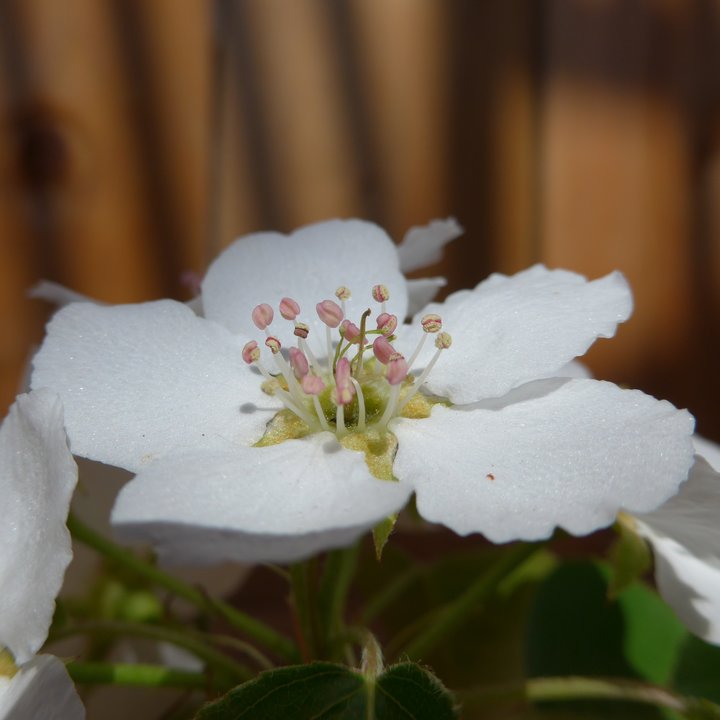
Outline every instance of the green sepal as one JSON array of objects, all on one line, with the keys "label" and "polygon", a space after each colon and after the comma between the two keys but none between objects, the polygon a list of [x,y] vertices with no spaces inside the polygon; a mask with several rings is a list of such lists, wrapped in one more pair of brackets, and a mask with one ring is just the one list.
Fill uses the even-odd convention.
[{"label": "green sepal", "polygon": [[611,570],[611,576],[608,588],[608,597],[613,600],[622,592],[644,576],[652,568],[652,555],[648,544],[629,524],[621,519],[616,523],[614,528],[618,536],[611,548],[608,555],[608,560]]},{"label": "green sepal", "polygon": [[196,720],[306,720],[321,717],[325,720],[454,720],[458,715],[451,696],[434,675],[415,663],[403,663],[390,667],[376,677],[333,663],[317,662],[311,664],[286,667],[262,673],[255,679],[236,688],[219,700],[205,706],[196,716]]},{"label": "green sepal", "polygon": [[376,557],[379,562],[382,558],[383,551],[393,531],[399,515],[396,513],[381,521],[380,523],[373,528],[373,538],[376,556]]}]

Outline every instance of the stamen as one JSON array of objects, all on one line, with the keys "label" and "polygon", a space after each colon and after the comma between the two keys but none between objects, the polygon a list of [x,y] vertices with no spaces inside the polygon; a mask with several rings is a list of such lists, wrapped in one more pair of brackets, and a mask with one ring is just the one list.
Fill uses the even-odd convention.
[{"label": "stamen", "polygon": [[411,356],[408,362],[409,367],[412,368],[424,345],[428,333],[437,333],[442,327],[442,320],[440,316],[436,314],[427,314],[421,318],[421,325],[424,332],[415,350]]},{"label": "stamen", "polygon": [[355,324],[348,320],[344,320],[340,326],[340,331],[341,335],[347,342],[352,344],[356,342],[360,336],[360,330]]},{"label": "stamen", "polygon": [[309,369],[309,364],[307,359],[303,352],[297,348],[289,348],[290,364],[293,370],[295,377],[299,380],[308,375]]},{"label": "stamen", "polygon": [[346,313],[346,301],[351,298],[351,293],[350,289],[345,286],[339,286],[335,292],[336,297],[341,301],[341,305],[344,316]]},{"label": "stamen", "polygon": [[265,341],[265,345],[272,351],[273,355],[277,355],[280,351],[282,346],[280,341],[277,337],[269,335]]},{"label": "stamen", "polygon": [[344,420],[344,405],[341,404],[337,406],[336,415],[336,436],[339,438],[346,434],[346,430]]},{"label": "stamen", "polygon": [[393,386],[398,385],[404,381],[408,373],[408,364],[404,357],[399,353],[394,353],[390,358],[387,369],[386,378],[388,383]]},{"label": "stamen", "polygon": [[390,361],[391,357],[396,353],[396,351],[384,335],[379,335],[373,343],[373,352],[377,360],[384,365],[387,365]]},{"label": "stamen", "polygon": [[442,351],[448,349],[452,343],[452,338],[450,334],[446,332],[440,332],[435,341],[435,345],[437,349],[435,354],[431,360],[412,386],[405,398],[399,405],[397,409],[398,415],[423,384],[439,358]]},{"label": "stamen", "polygon": [[341,307],[331,300],[324,300],[316,305],[316,310],[319,317],[324,324],[330,328],[337,328],[343,320],[344,314]]},{"label": "stamen", "polygon": [[389,299],[390,296],[388,288],[385,285],[379,284],[372,287],[372,296],[375,301],[381,303],[381,313],[385,313],[386,308],[385,304]]},{"label": "stamen", "polygon": [[294,328],[294,335],[302,339],[307,339],[309,332],[309,327],[305,324],[301,322],[296,322]]},{"label": "stamen", "polygon": [[394,315],[387,313],[381,313],[377,319],[377,328],[386,336],[391,336],[397,327],[398,323],[398,318]]},{"label": "stamen", "polygon": [[259,360],[260,356],[260,350],[256,341],[252,340],[244,345],[242,352],[242,359],[249,365],[251,365]]},{"label": "stamen", "polygon": [[257,328],[264,331],[272,322],[274,316],[274,312],[271,306],[265,302],[255,307],[252,312],[252,319]]},{"label": "stamen", "polygon": [[312,368],[315,372],[319,372],[321,367],[317,359],[311,350],[308,344],[305,339],[301,337],[298,342],[301,349],[307,357]]},{"label": "stamen", "polygon": [[311,396],[317,417],[323,430],[330,431],[330,427],[320,404],[318,396],[325,388],[325,384],[320,377],[308,374],[301,379],[301,386],[305,393]]},{"label": "stamen", "polygon": [[281,299],[279,306],[280,314],[284,319],[294,321],[300,312],[300,306],[293,298],[285,297]]},{"label": "stamen", "polygon": [[[243,360],[248,364],[254,364],[258,369],[268,383],[276,384],[276,379],[267,370],[260,360],[260,350],[256,341],[252,340],[245,344],[242,353]],[[275,394],[287,408],[303,420],[307,425],[312,425],[312,418],[302,407],[298,406],[295,398],[281,387],[276,387]],[[278,353],[274,357],[282,359],[282,355]]]},{"label": "stamen", "polygon": [[365,431],[366,427],[366,413],[364,397],[361,385],[359,383],[354,377],[349,377],[355,389],[358,402],[358,418],[357,429],[361,432]]}]

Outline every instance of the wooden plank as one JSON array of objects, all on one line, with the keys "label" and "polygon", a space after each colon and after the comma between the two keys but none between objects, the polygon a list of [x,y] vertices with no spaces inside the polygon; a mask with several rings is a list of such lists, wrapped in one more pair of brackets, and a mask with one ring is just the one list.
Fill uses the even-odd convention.
[{"label": "wooden plank", "polygon": [[326,4],[323,0],[308,0],[298,3],[281,0],[246,0],[241,6],[249,29],[245,37],[251,44],[266,135],[269,142],[267,158],[276,199],[278,229],[287,231],[306,223],[338,216],[343,217],[355,215],[360,205],[357,166],[352,145],[350,129]]},{"label": "wooden plank", "polygon": [[636,4],[553,1],[548,4],[547,37],[547,80],[541,128],[542,259],[551,266],[563,266],[596,277],[616,268],[626,273],[635,294],[635,315],[612,343],[598,343],[589,356],[589,363],[599,374],[623,381],[648,380],[650,371],[670,384],[690,340],[688,333],[693,281],[688,244],[690,237],[690,157],[683,119],[683,108],[673,86],[671,73],[677,68],[680,29],[691,7],[690,3]]},{"label": "wooden plank", "polygon": [[449,87],[448,16],[445,4],[410,0],[351,0],[350,7],[356,39],[362,96],[369,121],[374,170],[372,192],[377,194],[384,224],[393,237],[400,239],[408,228],[448,214],[451,208],[447,197],[448,169],[448,127]]}]

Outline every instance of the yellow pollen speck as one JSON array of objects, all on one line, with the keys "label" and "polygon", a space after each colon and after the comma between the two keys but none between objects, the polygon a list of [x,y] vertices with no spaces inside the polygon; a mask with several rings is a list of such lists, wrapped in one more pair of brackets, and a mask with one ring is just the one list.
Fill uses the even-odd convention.
[{"label": "yellow pollen speck", "polygon": [[391,432],[378,432],[371,429],[363,433],[352,433],[343,437],[340,441],[344,447],[351,450],[364,452],[366,463],[372,475],[378,479],[388,481],[394,480],[392,468],[398,445],[397,439]]},{"label": "yellow pollen speck", "polygon": [[432,408],[439,400],[435,400],[420,393],[416,392],[401,411],[401,416],[412,419],[421,419],[430,417]]},{"label": "yellow pollen speck", "polygon": [[296,415],[290,411],[285,409],[278,412],[267,424],[265,433],[261,439],[255,444],[255,447],[266,447],[279,444],[287,440],[301,438],[309,434],[310,430],[306,424]]}]

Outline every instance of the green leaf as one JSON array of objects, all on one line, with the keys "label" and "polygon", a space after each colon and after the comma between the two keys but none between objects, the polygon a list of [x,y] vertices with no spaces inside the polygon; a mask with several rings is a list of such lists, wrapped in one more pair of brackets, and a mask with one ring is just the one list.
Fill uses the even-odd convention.
[{"label": "green leaf", "polygon": [[383,551],[395,526],[398,516],[399,515],[396,513],[386,518],[373,528],[373,537],[376,555],[378,562],[382,559]]},{"label": "green leaf", "polygon": [[624,522],[618,522],[615,526],[618,536],[610,551],[608,558],[612,572],[608,592],[610,598],[614,598],[640,578],[652,567],[652,556],[648,545],[645,540]]},{"label": "green leaf", "polygon": [[318,662],[306,665],[285,667],[263,673],[255,679],[236,688],[219,700],[204,707],[196,716],[196,720],[325,720],[451,720],[457,717],[450,695],[430,672],[413,663],[404,663],[391,667],[376,678],[364,675],[358,671],[336,664]]},{"label": "green leaf", "polygon": [[720,647],[709,644],[692,635],[687,634],[680,647],[673,678],[673,685],[681,693],[694,696],[701,696],[716,703],[720,703]]}]

